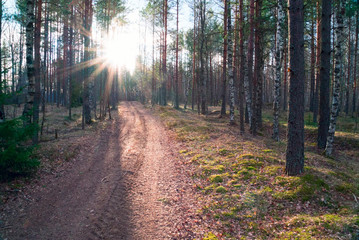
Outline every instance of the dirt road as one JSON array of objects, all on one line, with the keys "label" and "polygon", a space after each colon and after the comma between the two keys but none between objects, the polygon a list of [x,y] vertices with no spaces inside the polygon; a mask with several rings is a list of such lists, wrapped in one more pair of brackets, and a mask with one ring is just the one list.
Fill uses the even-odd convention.
[{"label": "dirt road", "polygon": [[184,171],[179,165],[173,145],[159,119],[153,116],[141,104],[134,102],[123,102],[119,108],[119,114],[106,129],[100,131],[98,135],[84,140],[84,146],[71,168],[61,175],[56,175],[42,188],[32,194],[30,203],[17,209],[14,214],[2,220],[4,226],[3,236],[9,240],[18,239],[143,239],[193,239],[192,233],[186,230],[186,223],[193,210],[190,201],[189,180]]}]

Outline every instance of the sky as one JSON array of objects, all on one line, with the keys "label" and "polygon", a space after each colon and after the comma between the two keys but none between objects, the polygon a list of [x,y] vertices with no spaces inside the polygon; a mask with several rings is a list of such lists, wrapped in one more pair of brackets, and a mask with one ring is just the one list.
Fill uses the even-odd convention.
[{"label": "sky", "polygon": [[[146,39],[146,48],[149,54],[152,47],[152,35],[150,26],[147,27],[146,36],[144,36],[145,28],[144,20],[140,16],[140,12],[147,4],[147,0],[127,0],[126,3],[128,10],[126,16],[127,24],[118,28],[112,28],[111,35],[107,41],[107,46],[105,46],[105,53],[113,64],[117,65],[120,67],[124,66],[132,72],[135,67],[136,57],[140,54],[140,50],[143,55],[144,43],[144,39]],[[180,9],[179,22],[179,29],[183,30],[187,30],[193,25],[193,18],[191,15],[191,11],[186,0],[180,0],[179,9]],[[16,12],[16,0],[5,0],[5,5],[6,11],[10,14]],[[171,1],[173,6],[170,11],[173,15],[172,20],[169,20],[168,25],[172,27],[176,26],[175,12],[176,13],[175,1]],[[97,38],[101,35],[96,29],[96,24],[94,24],[94,37]]]}]

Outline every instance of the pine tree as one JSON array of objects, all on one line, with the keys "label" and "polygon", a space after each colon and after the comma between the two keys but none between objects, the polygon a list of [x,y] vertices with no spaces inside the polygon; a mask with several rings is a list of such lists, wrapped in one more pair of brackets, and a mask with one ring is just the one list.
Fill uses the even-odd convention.
[{"label": "pine tree", "polygon": [[291,176],[301,174],[304,169],[304,86],[305,82],[304,67],[304,5],[303,0],[288,0],[288,11],[289,19],[288,23],[289,33],[289,79],[290,83],[289,96],[289,105],[288,128],[287,138],[286,163],[285,173]]}]

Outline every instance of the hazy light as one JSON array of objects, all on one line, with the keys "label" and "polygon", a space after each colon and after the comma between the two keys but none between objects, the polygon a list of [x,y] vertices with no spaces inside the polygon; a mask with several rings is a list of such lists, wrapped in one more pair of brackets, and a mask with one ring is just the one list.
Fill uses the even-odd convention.
[{"label": "hazy light", "polygon": [[138,53],[138,36],[134,33],[129,31],[125,32],[118,29],[113,28],[111,32],[111,29],[109,35],[106,40],[105,38],[104,45],[104,56],[106,61],[110,65],[119,69],[124,67],[131,72],[133,72],[135,68],[136,60],[136,56]]}]

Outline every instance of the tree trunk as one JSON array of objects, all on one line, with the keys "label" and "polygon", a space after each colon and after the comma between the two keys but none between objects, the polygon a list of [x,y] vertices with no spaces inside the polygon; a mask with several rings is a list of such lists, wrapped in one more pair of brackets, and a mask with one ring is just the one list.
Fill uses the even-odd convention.
[{"label": "tree trunk", "polygon": [[251,91],[252,91],[251,87],[253,76],[253,55],[254,47],[253,49],[254,29],[254,0],[250,0],[250,9],[249,24],[250,30],[248,42],[247,61],[245,72],[244,86],[246,102],[246,106],[248,114],[248,117],[250,128],[252,127],[252,100]]},{"label": "tree trunk", "polygon": [[351,39],[351,19],[349,16],[348,27],[348,61],[347,76],[346,93],[345,110],[346,115],[350,114],[349,113],[349,105],[350,93],[349,89],[350,87],[351,69],[351,44],[352,46]]},{"label": "tree trunk", "polygon": [[[2,54],[2,50],[1,52],[2,46],[1,47],[2,42],[2,26],[3,8],[3,4],[2,0],[0,0],[0,62],[1,62]],[[4,104],[1,100],[0,105],[0,122],[6,121],[5,120],[5,115]],[[2,81],[1,72],[2,72],[1,63],[0,65],[0,95],[2,95],[4,91],[4,85]],[[27,3],[28,5],[28,2]]]},{"label": "tree trunk", "polygon": [[252,95],[252,111],[253,109],[252,118],[251,132],[254,137],[257,133],[259,111],[258,107],[260,107],[261,96],[259,96],[261,93],[259,85],[261,84],[261,64],[262,52],[260,44],[261,42],[261,10],[263,1],[261,0],[257,0],[256,3],[256,8],[255,31],[255,58],[254,67]]},{"label": "tree trunk", "polygon": [[223,43],[223,67],[222,86],[222,93],[221,100],[222,98],[221,112],[221,116],[225,115],[226,113],[226,97],[227,91],[226,87],[227,83],[227,65],[228,37],[228,31],[227,33],[228,26],[227,28],[228,20],[228,0],[224,0],[224,24]]},{"label": "tree trunk", "polygon": [[283,111],[286,111],[287,109],[287,104],[288,106],[287,100],[288,86],[287,82],[288,70],[288,61],[287,63],[288,57],[288,48],[286,40],[284,40],[284,67],[283,72],[284,78],[283,85]]},{"label": "tree trunk", "polygon": [[[84,61],[85,63],[89,61],[90,59],[90,40],[89,33],[91,32],[90,17],[91,10],[92,6],[92,1],[90,0],[85,0],[85,10],[84,27],[85,33],[83,34],[84,42]],[[91,123],[91,118],[90,97],[90,88],[89,83],[90,79],[90,70],[87,66],[84,70],[84,74],[83,95],[83,107],[84,121],[87,125]]]},{"label": "tree trunk", "polygon": [[193,47],[192,72],[192,110],[194,110],[195,98],[196,77],[196,23],[196,7],[195,2],[194,0],[193,12],[194,10],[194,14],[193,25],[194,23],[193,30]]},{"label": "tree trunk", "polygon": [[26,3],[27,8],[26,15],[26,52],[26,64],[27,68],[28,86],[28,91],[27,98],[23,114],[26,120],[27,124],[32,123],[32,116],[34,107],[35,85],[35,71],[33,63],[33,53],[34,31],[34,0],[27,0]]},{"label": "tree trunk", "polygon": [[354,113],[356,112],[356,100],[357,102],[356,96],[357,78],[357,64],[358,46],[358,42],[359,26],[359,22],[358,24],[359,18],[359,11],[357,11],[356,15],[356,19],[355,44],[354,62],[354,68],[353,89],[352,107],[352,117],[354,117]]},{"label": "tree trunk", "polygon": [[343,67],[343,52],[342,48],[344,44],[345,40],[344,31],[343,17],[345,13],[345,1],[339,1],[338,5],[336,8],[337,11],[336,16],[336,21],[335,36],[336,40],[335,51],[335,65],[334,74],[335,74],[333,86],[333,93],[331,109],[330,117],[330,121],[327,140],[326,147],[326,155],[331,157],[333,150],[333,146],[334,138],[336,127],[336,122],[338,113],[338,109],[340,101],[340,91],[341,71]]},{"label": "tree trunk", "polygon": [[42,137],[43,134],[43,129],[45,121],[46,113],[46,85],[48,77],[47,70],[48,47],[48,32],[49,28],[48,24],[49,24],[48,18],[49,18],[48,14],[49,10],[48,9],[48,5],[46,5],[45,15],[45,19],[44,34],[45,35],[44,40],[44,58],[43,75],[42,80],[43,78],[43,88],[41,100],[42,102],[42,117],[41,128],[40,133]]},{"label": "tree trunk", "polygon": [[175,102],[174,107],[177,109],[179,109],[179,82],[178,65],[178,53],[179,35],[178,37],[179,31],[179,0],[176,1],[177,11],[176,29],[176,63],[175,70],[176,74],[175,79]]},{"label": "tree trunk", "polygon": [[319,116],[318,141],[318,147],[321,149],[325,149],[325,147],[329,125],[329,118],[330,110],[329,106],[330,98],[329,88],[330,82],[330,67],[331,39],[330,41],[331,33],[331,17],[330,19],[331,11],[331,0],[322,1],[322,13],[321,36],[321,48],[322,46],[321,55],[320,80],[320,93]]},{"label": "tree trunk", "polygon": [[277,18],[276,41],[276,45],[275,43],[276,49],[275,61],[276,63],[276,76],[274,84],[274,99],[273,108],[274,112],[273,125],[273,134],[272,136],[274,140],[279,141],[279,119],[280,103],[281,73],[281,54],[283,50],[282,30],[281,25],[282,20],[283,16],[283,11],[282,0],[278,0]]},{"label": "tree trunk", "polygon": [[[35,90],[34,103],[33,122],[36,124],[40,123],[39,122],[39,109],[41,93],[40,93],[41,71],[41,56],[40,52],[41,32],[42,10],[42,0],[37,0],[37,14],[35,28],[34,44],[35,58],[34,66],[35,68]],[[36,132],[33,137],[33,142],[36,143],[38,142],[38,135]]]},{"label": "tree trunk", "polygon": [[228,42],[228,68],[229,84],[229,88],[230,96],[229,94],[230,110],[230,124],[233,125],[234,123],[234,115],[235,95],[234,83],[233,66],[233,53],[232,36],[232,32],[231,13],[231,7],[230,2],[228,2],[227,7],[228,28],[227,36]]},{"label": "tree trunk", "polygon": [[286,166],[285,173],[291,176],[301,174],[304,169],[304,87],[305,83],[304,66],[304,5],[303,0],[289,0],[288,3],[289,19],[288,23],[289,33],[289,67],[290,71],[289,76],[290,85],[289,96],[289,107],[287,143],[286,158]]},{"label": "tree trunk", "polygon": [[201,28],[200,36],[200,47],[199,51],[200,65],[201,63],[200,70],[200,113],[204,115],[207,114],[207,106],[206,81],[204,72],[205,68],[205,64],[204,53],[205,49],[204,49],[206,41],[205,31],[206,19],[206,1],[201,1],[200,4],[199,14],[200,20],[200,30]]},{"label": "tree trunk", "polygon": [[320,62],[321,42],[321,22],[320,9],[319,0],[317,3],[317,43],[316,54],[315,81],[315,88],[313,100],[313,123],[317,123],[318,110],[319,106],[318,107],[319,89],[319,80],[320,66]]},{"label": "tree trunk", "polygon": [[[74,60],[73,52],[73,48],[74,28],[74,23],[75,19],[74,14],[74,9],[73,5],[70,6],[71,10],[71,18],[69,40],[69,69],[71,69],[72,70],[74,65],[75,65]],[[69,95],[68,111],[68,115],[69,119],[72,119],[72,105],[71,107],[72,101],[72,85],[73,71],[71,71],[69,73],[68,81],[69,80],[68,84],[69,88],[68,97]]]},{"label": "tree trunk", "polygon": [[240,73],[239,80],[239,101],[240,121],[240,130],[241,134],[243,134],[245,130],[244,125],[244,76],[245,56],[244,51],[244,27],[243,6],[243,0],[239,0],[240,10],[240,31],[239,29],[240,35],[240,41],[239,50],[240,64],[239,75]]},{"label": "tree trunk", "polygon": [[155,37],[155,15],[153,12],[152,27],[152,77],[151,86],[152,90],[151,95],[152,93],[151,103],[153,107],[156,103],[156,90],[155,73]]},{"label": "tree trunk", "polygon": [[311,34],[311,55],[310,74],[310,105],[309,109],[313,112],[314,108],[314,102],[315,84],[315,41],[314,28],[315,24],[314,15],[314,9],[312,15]]}]

